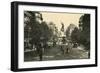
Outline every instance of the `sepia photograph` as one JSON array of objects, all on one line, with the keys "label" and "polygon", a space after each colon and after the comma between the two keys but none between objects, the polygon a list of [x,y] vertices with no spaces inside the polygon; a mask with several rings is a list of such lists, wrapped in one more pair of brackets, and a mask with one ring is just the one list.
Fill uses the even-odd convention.
[{"label": "sepia photograph", "polygon": [[90,57],[90,31],[90,14],[82,13],[77,13],[59,12],[52,12],[30,11],[24,11],[24,60],[25,62],[38,61],[43,61],[60,60],[66,60],[83,59],[89,59]]}]

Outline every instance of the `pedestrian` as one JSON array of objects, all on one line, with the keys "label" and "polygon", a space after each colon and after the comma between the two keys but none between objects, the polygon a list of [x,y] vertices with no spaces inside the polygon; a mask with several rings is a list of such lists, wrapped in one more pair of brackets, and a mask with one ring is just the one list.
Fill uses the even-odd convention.
[{"label": "pedestrian", "polygon": [[43,59],[43,57],[42,46],[40,42],[39,42],[35,45],[37,45],[37,53],[39,57],[39,61],[42,61]]}]

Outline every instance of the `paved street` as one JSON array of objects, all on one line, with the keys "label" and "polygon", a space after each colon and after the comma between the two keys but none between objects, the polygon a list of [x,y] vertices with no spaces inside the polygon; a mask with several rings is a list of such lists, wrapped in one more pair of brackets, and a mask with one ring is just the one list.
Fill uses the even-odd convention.
[{"label": "paved street", "polygon": [[[48,48],[50,49],[45,49],[44,53],[43,54],[43,61],[52,60],[63,60],[76,59],[88,59],[88,51],[85,51],[82,47],[81,49],[79,48],[72,48],[71,51],[70,49],[68,53],[62,54],[64,53],[60,50],[62,49],[60,48],[56,46],[57,47]],[[25,56],[25,61],[39,61],[39,58],[34,51],[29,52],[30,55],[29,56]]]}]

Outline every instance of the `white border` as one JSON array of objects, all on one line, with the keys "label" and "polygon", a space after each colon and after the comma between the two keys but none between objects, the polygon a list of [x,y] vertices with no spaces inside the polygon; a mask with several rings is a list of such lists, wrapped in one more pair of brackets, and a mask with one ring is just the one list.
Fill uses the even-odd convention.
[{"label": "white border", "polygon": [[[94,9],[90,9],[74,8],[67,8],[55,7],[39,6],[31,6],[23,5],[19,5],[18,8],[18,22],[19,20],[18,24],[19,28],[18,26],[18,36],[19,34],[18,39],[19,37],[18,42],[19,40],[18,45],[19,45],[18,48],[18,68],[30,68],[43,67],[58,66],[63,66],[67,65],[65,66],[78,65],[91,64],[95,64],[95,11]],[[91,49],[90,53],[91,51],[90,55],[91,55],[90,59],[86,59],[74,60],[67,60],[51,61],[47,61],[37,62],[39,61],[33,62],[24,62],[24,41],[23,43],[24,39],[24,10],[35,11],[47,11],[62,12],[66,12],[81,13],[87,13],[91,14],[91,42],[92,40],[91,45]]]}]

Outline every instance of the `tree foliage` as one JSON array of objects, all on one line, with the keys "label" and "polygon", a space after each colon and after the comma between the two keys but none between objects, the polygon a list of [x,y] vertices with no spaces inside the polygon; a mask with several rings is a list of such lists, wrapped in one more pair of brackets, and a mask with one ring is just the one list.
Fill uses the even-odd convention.
[{"label": "tree foliage", "polygon": [[75,27],[71,34],[71,38],[72,42],[74,42],[78,43],[79,39],[79,29],[76,27]]},{"label": "tree foliage", "polygon": [[[29,34],[29,37],[28,38],[31,38],[30,43],[32,46],[34,44],[37,46],[36,44],[38,44],[39,42],[47,42],[50,38],[52,34],[51,30],[49,29],[49,27],[48,27],[47,23],[45,21],[43,21],[42,14],[38,12],[33,12],[33,11],[26,11],[24,12],[24,17],[28,18],[28,20],[27,21],[25,21],[26,26],[25,24],[24,31],[25,29],[28,30],[28,34],[25,34],[25,37],[27,37],[28,34]],[[35,15],[38,14],[38,17]],[[41,23],[39,22],[40,19]],[[24,33],[26,33],[26,31]],[[38,20],[37,19],[38,18]],[[29,29],[29,28],[31,28]],[[29,31],[30,30],[30,31]]]},{"label": "tree foliage", "polygon": [[67,39],[71,40],[72,31],[75,30],[73,29],[77,27],[73,24],[71,24],[67,27],[66,31],[66,35]]},{"label": "tree foliage", "polygon": [[80,43],[81,43],[87,48],[85,49],[90,49],[90,14],[84,14],[84,15],[80,17],[79,23],[80,33]]}]

